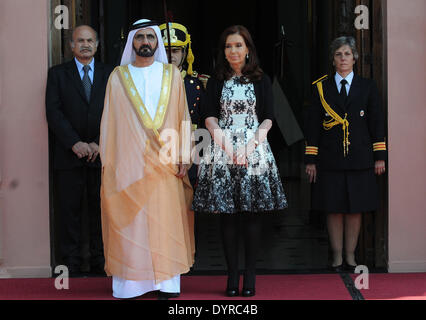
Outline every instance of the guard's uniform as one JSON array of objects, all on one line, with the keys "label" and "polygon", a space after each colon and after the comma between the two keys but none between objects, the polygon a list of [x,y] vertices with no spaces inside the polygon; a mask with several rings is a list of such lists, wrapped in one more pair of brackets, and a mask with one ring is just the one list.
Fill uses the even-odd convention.
[{"label": "guard's uniform", "polygon": [[317,164],[317,181],[313,184],[312,197],[312,203],[313,209],[332,213],[356,213],[374,211],[378,205],[378,196],[376,178],[374,172],[375,161],[387,159],[385,135],[385,126],[381,103],[377,87],[374,81],[354,75],[348,96],[344,102],[338,91],[334,76],[328,79],[322,78],[315,82],[313,102],[306,115],[305,128],[306,139],[305,164]]},{"label": "guard's uniform", "polygon": [[[192,125],[193,130],[204,128],[204,119],[201,108],[201,102],[204,96],[204,91],[205,89],[202,80],[199,79],[199,75],[195,72],[191,75],[187,75],[185,71],[181,74],[183,74],[189,112],[191,117]],[[198,166],[196,165],[192,165],[188,172],[188,175],[191,183],[194,188],[196,187]]]},{"label": "guard's uniform", "polygon": [[[186,60],[187,68],[181,72],[185,87],[188,107],[191,118],[193,131],[199,128],[204,128],[204,118],[201,109],[201,103],[203,99],[204,93],[209,76],[203,74],[199,74],[191,68],[194,61],[194,57],[191,48],[191,38],[185,26],[177,23],[169,23],[170,45],[172,47],[180,47],[186,50]],[[191,183],[194,188],[196,187],[197,177],[197,165],[192,165],[188,172],[188,175]],[[165,46],[168,46],[167,25],[163,24],[159,26]]]},{"label": "guard's uniform", "polygon": [[192,75],[188,75],[185,71],[182,74],[184,81],[187,99],[188,107],[192,122],[194,130],[203,127],[202,121],[201,102],[203,100],[204,94],[205,89],[203,83],[199,78],[199,74],[194,71]]}]

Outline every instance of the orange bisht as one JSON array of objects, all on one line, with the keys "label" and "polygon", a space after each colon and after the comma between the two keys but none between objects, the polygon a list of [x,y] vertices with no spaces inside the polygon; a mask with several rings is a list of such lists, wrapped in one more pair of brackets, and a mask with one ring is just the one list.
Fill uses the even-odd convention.
[{"label": "orange bisht", "polygon": [[[153,280],[158,283],[189,271],[194,261],[194,216],[190,210],[193,192],[187,176],[183,179],[177,178],[178,164],[185,158],[188,162],[191,143],[191,125],[183,83],[178,70],[171,65],[164,64],[162,88],[156,115],[152,120],[146,109],[134,85],[127,66],[117,67],[111,75],[107,86],[104,109],[101,123],[100,144],[100,154],[102,162],[101,204],[102,210],[102,226],[107,274],[116,276],[128,280]],[[171,147],[177,155],[177,160],[170,162],[160,161],[160,155],[165,144]],[[162,140],[164,131],[176,132],[179,138],[172,144]]]}]

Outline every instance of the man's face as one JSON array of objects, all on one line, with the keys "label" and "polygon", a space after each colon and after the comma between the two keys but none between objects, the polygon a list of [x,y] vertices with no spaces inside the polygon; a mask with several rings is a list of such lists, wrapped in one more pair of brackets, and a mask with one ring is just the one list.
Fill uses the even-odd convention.
[{"label": "man's face", "polygon": [[[185,49],[181,47],[171,47],[171,63],[178,67],[179,69],[182,66],[185,53]],[[168,57],[169,48],[170,47],[166,46],[167,55]]]},{"label": "man's face", "polygon": [[133,47],[137,55],[141,57],[152,57],[157,49],[158,43],[156,35],[154,30],[150,28],[146,28],[148,29],[143,29],[138,31],[135,35],[133,39]]},{"label": "man's face", "polygon": [[97,41],[95,32],[91,28],[84,26],[77,28],[73,33],[72,38],[71,49],[75,57],[80,60],[91,60],[95,54],[97,50]]}]

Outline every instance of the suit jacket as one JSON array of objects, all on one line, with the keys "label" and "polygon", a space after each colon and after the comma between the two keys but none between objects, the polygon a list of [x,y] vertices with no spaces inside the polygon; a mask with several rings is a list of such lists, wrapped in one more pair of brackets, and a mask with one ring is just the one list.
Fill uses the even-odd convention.
[{"label": "suit jacket", "polygon": [[333,76],[322,82],[325,100],[336,113],[343,119],[346,113],[349,124],[349,153],[344,156],[344,132],[340,124],[333,127],[329,130],[324,129],[323,122],[332,119],[323,107],[321,103],[316,85],[314,87],[314,100],[306,115],[305,122],[306,149],[305,154],[305,164],[316,163],[323,170],[355,170],[373,168],[375,160],[386,160],[387,155],[385,137],[385,125],[381,102],[377,87],[373,80],[363,78],[355,75],[351,84],[349,94],[345,102],[340,96]]},{"label": "suit jacket", "polygon": [[[256,113],[258,117],[259,123],[261,123],[266,119],[274,120],[273,98],[271,80],[265,73],[259,81],[253,82],[256,99]],[[213,117],[220,118],[221,107],[220,103],[224,82],[213,77],[209,79],[207,84],[206,95],[202,102],[203,106],[203,118]]]},{"label": "suit jacket", "polygon": [[65,170],[83,166],[100,167],[99,155],[94,163],[88,163],[86,158],[79,159],[72,150],[73,145],[80,141],[89,143],[95,142],[99,145],[100,125],[104,103],[106,85],[110,74],[114,68],[99,62],[95,61],[94,75],[91,93],[90,104],[87,100],[84,91],[82,82],[74,58],[72,61],[49,68],[46,92],[46,114],[49,127],[54,137],[54,148],[53,160],[54,168],[58,170]]}]

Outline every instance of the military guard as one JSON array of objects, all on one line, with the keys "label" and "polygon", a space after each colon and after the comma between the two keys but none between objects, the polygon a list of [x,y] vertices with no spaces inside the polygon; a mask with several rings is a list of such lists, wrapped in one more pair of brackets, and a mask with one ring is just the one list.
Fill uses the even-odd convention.
[{"label": "military guard", "polygon": [[[200,127],[204,127],[201,109],[201,101],[202,101],[209,76],[204,74],[199,74],[191,68],[193,67],[194,57],[191,47],[191,38],[186,27],[178,23],[169,23],[171,58],[172,59],[171,63],[177,66],[180,70],[184,81],[187,98],[188,107],[190,114],[193,127],[193,131]],[[159,25],[166,50],[169,50],[169,46],[167,32],[167,28],[166,24]],[[190,169],[188,174],[193,187],[195,188],[197,176],[197,168],[194,164]]]}]

